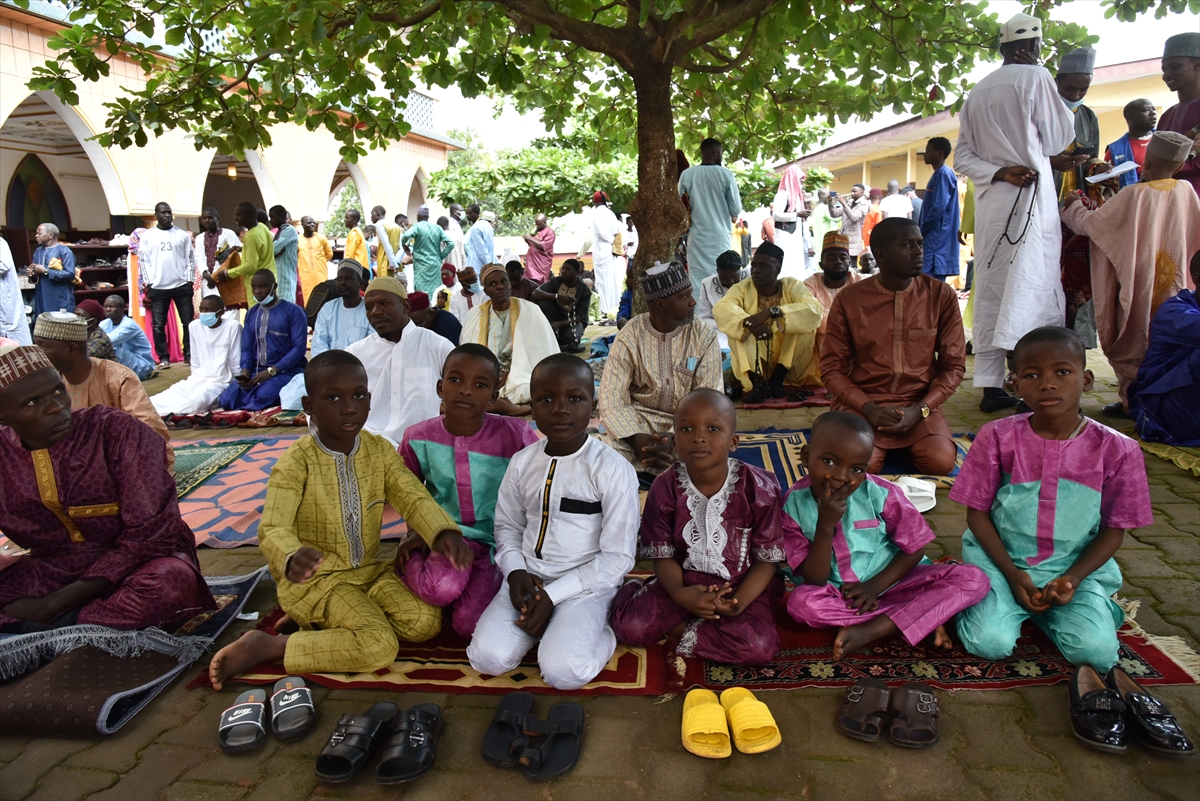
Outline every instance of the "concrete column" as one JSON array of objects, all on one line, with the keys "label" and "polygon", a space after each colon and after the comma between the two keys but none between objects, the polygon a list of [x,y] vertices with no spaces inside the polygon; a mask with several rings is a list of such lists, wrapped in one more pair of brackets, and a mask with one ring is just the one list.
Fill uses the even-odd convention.
[{"label": "concrete column", "polygon": [[863,161],[862,168],[862,174],[861,183],[869,189],[871,186],[871,163],[869,159]]},{"label": "concrete column", "polygon": [[911,184],[916,181],[917,175],[917,151],[916,147],[910,147],[907,156],[906,182]]}]

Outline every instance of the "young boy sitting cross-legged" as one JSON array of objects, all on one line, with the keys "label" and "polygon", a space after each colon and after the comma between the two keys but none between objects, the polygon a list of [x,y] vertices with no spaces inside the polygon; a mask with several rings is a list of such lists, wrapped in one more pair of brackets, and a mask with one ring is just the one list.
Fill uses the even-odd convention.
[{"label": "young boy sitting cross-legged", "polygon": [[771,661],[780,646],[772,610],[784,587],[775,574],[784,557],[784,525],[796,526],[782,511],[781,491],[774,475],[729,457],[737,445],[735,408],[722,392],[700,388],[683,397],[673,414],[677,462],[654,481],[647,498],[641,526],[639,555],[654,561],[655,578],[647,582],[633,581],[621,588],[614,605],[613,627],[619,640],[632,645],[650,645],[668,635],[678,640],[677,654],[736,664],[762,664]]},{"label": "young boy sitting cross-legged", "polygon": [[967,506],[967,531],[962,537],[963,561],[981,567],[991,580],[991,591],[980,603],[959,616],[958,633],[968,651],[988,659],[1002,659],[1011,653],[1027,618],[1046,632],[1070,662],[1106,672],[1118,659],[1117,631],[1125,616],[1111,597],[1122,585],[1121,572],[1113,557],[1121,545],[1126,530],[1153,524],[1144,459],[1137,442],[1082,415],[1079,404],[1082,393],[1092,389],[1093,375],[1085,366],[1085,348],[1077,333],[1063,327],[1043,327],[1027,333],[1014,350],[1016,393],[1033,411],[983,425],[955,482],[950,498]]},{"label": "young boy sitting cross-legged", "polygon": [[276,581],[280,605],[300,631],[286,636],[253,631],[216,653],[208,672],[216,690],[232,677],[260,663],[282,659],[288,674],[319,672],[372,672],[393,663],[399,640],[424,641],[440,631],[441,610],[419,600],[397,576],[393,561],[377,559],[384,502],[390,503],[415,531],[457,568],[468,569],[474,556],[455,524],[403,464],[394,447],[386,439],[362,430],[370,409],[371,398],[362,362],[343,350],[327,350],[307,364],[304,409],[317,432],[293,443],[272,469],[259,535],[260,545]]},{"label": "young boy sitting cross-legged", "polygon": [[794,620],[815,627],[840,627],[833,646],[835,660],[874,641],[899,633],[912,646],[934,633],[934,646],[953,647],[943,625],[961,610],[981,600],[988,592],[989,582],[983,571],[972,565],[933,564],[924,558],[924,547],[935,538],[931,528],[900,487],[866,472],[875,447],[871,425],[861,417],[847,411],[830,411],[816,418],[809,443],[801,451],[808,475],[795,484],[785,500],[784,510],[797,522],[804,535],[788,537],[785,544],[797,584],[786,605]]},{"label": "young boy sitting cross-legged", "polygon": [[512,456],[538,439],[526,420],[485,413],[499,396],[501,365],[496,356],[483,345],[470,343],[458,346],[447,357],[436,389],[444,404],[444,414],[410,426],[404,434],[399,450],[406,466],[426,486],[440,506],[456,521],[475,557],[469,570],[456,569],[445,555],[431,552],[418,533],[410,532],[401,545],[397,559],[402,565],[404,581],[421,600],[439,607],[452,606],[452,626],[458,634],[470,638],[482,613],[504,582],[497,565],[493,564],[495,511],[500,485]]},{"label": "young boy sitting cross-legged", "polygon": [[639,514],[638,481],[633,466],[619,453],[587,433],[594,400],[594,376],[588,364],[574,355],[558,353],[544,358],[532,371],[530,385],[533,418],[547,439],[524,448],[512,458],[501,485],[495,513],[496,564],[507,579],[480,618],[467,652],[472,666],[481,673],[499,675],[514,669],[539,638],[538,663],[545,682],[556,689],[575,690],[587,684],[602,670],[615,651],[616,638],[608,622],[614,596],[634,561]]}]

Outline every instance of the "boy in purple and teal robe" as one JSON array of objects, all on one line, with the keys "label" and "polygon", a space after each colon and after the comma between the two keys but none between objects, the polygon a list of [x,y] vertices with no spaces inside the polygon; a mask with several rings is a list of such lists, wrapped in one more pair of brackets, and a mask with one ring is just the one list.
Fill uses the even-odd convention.
[{"label": "boy in purple and teal robe", "polygon": [[923,550],[935,537],[927,522],[899,486],[866,472],[874,449],[873,430],[863,418],[844,411],[830,411],[816,418],[809,443],[801,450],[807,474],[795,484],[785,499],[784,510],[802,532],[786,539],[788,573],[797,586],[786,601],[789,614],[797,621],[816,628],[839,627],[833,650],[837,660],[869,643],[897,633],[913,646],[933,635],[933,646],[949,649],[952,645],[943,626],[957,613],[982,599],[988,591],[988,581],[981,569],[968,565],[930,563]]},{"label": "boy in purple and teal robe", "polygon": [[1153,523],[1143,455],[1135,441],[1080,414],[1079,396],[1092,388],[1092,373],[1084,368],[1084,344],[1071,329],[1049,327],[1030,331],[1015,347],[1017,394],[1036,411],[992,422],[982,427],[955,482],[950,498],[968,507],[968,529],[962,540],[963,561],[981,567],[991,580],[991,590],[981,602],[959,615],[958,633],[969,652],[988,659],[1002,659],[1011,654],[1025,620],[1030,619],[1048,634],[1069,661],[1105,672],[1118,660],[1117,628],[1124,622],[1123,612],[1111,597],[1123,585],[1120,571],[1113,557],[1126,531]]},{"label": "boy in purple and teal robe", "polygon": [[494,563],[494,517],[499,488],[512,455],[538,439],[526,420],[485,413],[498,391],[499,364],[488,349],[470,344],[457,347],[446,359],[437,391],[444,401],[446,414],[410,426],[405,432],[399,450],[406,467],[425,485],[435,500],[457,523],[476,558],[468,570],[456,570],[441,553],[424,554],[419,538],[407,538],[400,548],[407,550],[402,577],[419,599],[439,607],[452,606],[452,626],[458,634],[470,638],[482,613],[501,587],[502,575]]}]

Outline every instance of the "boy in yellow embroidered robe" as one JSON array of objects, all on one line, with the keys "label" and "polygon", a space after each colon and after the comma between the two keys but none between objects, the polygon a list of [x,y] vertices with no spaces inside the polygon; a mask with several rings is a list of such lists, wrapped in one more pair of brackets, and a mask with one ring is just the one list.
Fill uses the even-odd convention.
[{"label": "boy in yellow embroidered robe", "polygon": [[[260,530],[260,545],[276,581],[279,601],[285,612],[302,628],[287,641],[284,664],[289,673],[330,672],[372,672],[393,663],[400,640],[419,642],[435,636],[441,628],[441,609],[420,601],[396,575],[393,561],[378,559],[383,508],[386,500],[430,546],[438,533],[460,529],[405,466],[395,448],[383,438],[363,430],[351,454],[332,452],[310,434],[289,447],[272,470]],[[302,585],[287,580],[287,560],[303,546],[315,548],[325,556],[315,575]]]}]

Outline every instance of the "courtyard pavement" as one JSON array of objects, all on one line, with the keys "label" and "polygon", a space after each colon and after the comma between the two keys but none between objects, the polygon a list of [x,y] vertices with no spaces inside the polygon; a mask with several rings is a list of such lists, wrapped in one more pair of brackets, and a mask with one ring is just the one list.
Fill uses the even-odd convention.
[{"label": "courtyard pavement", "polygon": [[[269,737],[263,749],[241,756],[225,756],[216,745],[217,718],[246,685],[230,684],[224,692],[183,687],[207,665],[206,657],[115,735],[66,738],[31,737],[7,729],[0,734],[0,801],[54,799],[175,800],[376,799],[807,799],[1200,799],[1200,757],[1178,760],[1156,757],[1133,745],[1124,756],[1102,755],[1084,748],[1071,736],[1065,685],[1001,691],[941,691],[941,742],[927,751],[903,751],[884,742],[871,745],[837,735],[832,722],[842,690],[814,689],[760,693],[780,725],[784,743],[768,754],[709,761],[685,753],[678,740],[683,697],[582,697],[587,719],[580,763],[566,778],[537,786],[517,772],[493,768],[482,760],[478,748],[498,699],[494,696],[314,690],[319,719],[314,729],[300,741],[281,743]],[[1194,650],[1200,640],[1200,481],[1167,462],[1146,454],[1155,524],[1127,537],[1117,557],[1126,580],[1122,595],[1142,601],[1137,620],[1149,633],[1182,636]],[[403,788],[384,788],[374,783],[373,767],[345,785],[321,784],[312,772],[315,758],[340,714],[358,712],[385,698],[405,707],[426,701],[443,705],[446,725],[435,770]],[[958,556],[966,511],[939,490],[937,507],[926,515],[937,535],[930,556]],[[264,563],[256,546],[227,550],[200,549],[200,559],[206,575],[246,573]],[[1200,685],[1154,688],[1194,738],[1200,738]],[[978,412],[978,392],[969,389],[969,380],[944,409],[952,431],[976,430],[993,417]],[[819,409],[782,412],[741,412],[738,429],[807,428]],[[1083,399],[1084,412],[1099,419],[1099,407],[1117,398],[1112,372],[1096,351],[1090,352],[1097,387]],[[268,611],[275,605],[274,588],[265,584],[252,595],[247,610]],[[151,394],[186,376],[186,368],[176,366],[146,384]],[[218,648],[255,624],[237,622],[219,639]],[[215,436],[210,431],[177,433],[181,440]]]}]

